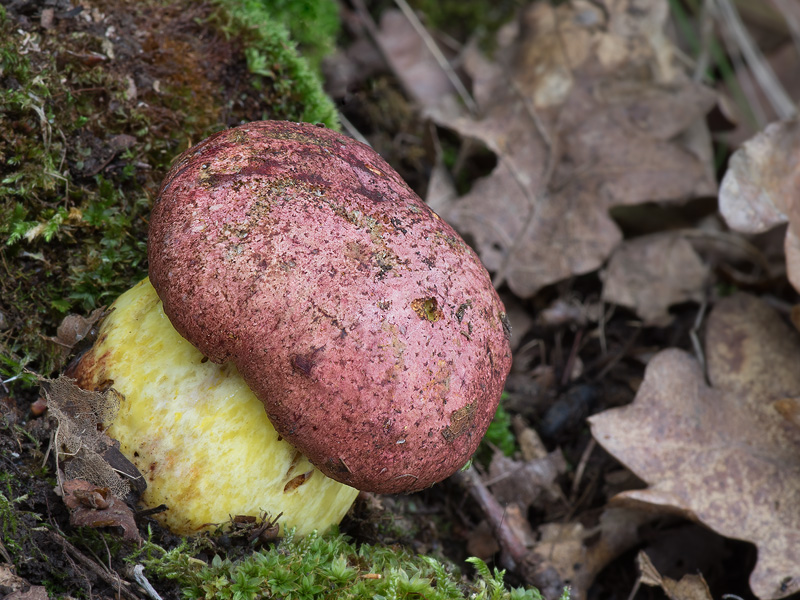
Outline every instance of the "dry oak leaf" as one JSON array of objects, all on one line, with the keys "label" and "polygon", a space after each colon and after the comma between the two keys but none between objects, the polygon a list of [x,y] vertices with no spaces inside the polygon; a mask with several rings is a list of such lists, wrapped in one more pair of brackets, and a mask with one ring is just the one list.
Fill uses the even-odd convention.
[{"label": "dry oak leaf", "polygon": [[381,14],[380,27],[376,40],[392,69],[409,95],[422,106],[436,105],[444,97],[455,94],[453,86],[433,54],[407,17],[399,10],[386,10]]},{"label": "dry oak leaf", "polygon": [[668,232],[644,236],[625,242],[614,251],[603,276],[604,282],[601,300],[632,308],[649,325],[665,326],[671,322],[672,318],[668,311],[671,305],[691,300],[699,303],[704,297],[703,291],[709,276],[709,269],[695,251],[691,243],[677,233]]},{"label": "dry oak leaf", "polygon": [[693,518],[724,536],[752,542],[758,547],[758,560],[749,582],[754,594],[764,600],[782,598],[800,590],[800,454],[800,430],[782,416],[775,402],[800,395],[800,336],[765,303],[744,293],[720,301],[709,316],[705,341],[709,386],[697,361],[682,350],[668,349],[656,355],[647,366],[644,380],[632,404],[590,417],[591,431],[601,445],[648,484],[648,489],[622,492],[613,501],[640,503]]},{"label": "dry oak leaf", "polygon": [[692,574],[682,577],[679,581],[663,576],[659,573],[646,553],[640,551],[636,558],[640,572],[640,581],[648,586],[661,587],[670,600],[714,600],[709,588],[702,575],[696,575]]},{"label": "dry oak leaf", "polygon": [[585,600],[596,577],[607,565],[640,542],[639,528],[653,519],[653,515],[647,512],[625,507],[605,507],[599,515],[588,515],[597,521],[593,524],[586,525],[580,522],[550,523],[541,524],[537,530],[539,539],[531,549],[526,561],[535,574],[530,578],[536,586],[538,577],[548,572],[558,574],[559,584],[556,588],[569,586],[571,600]]},{"label": "dry oak leaf", "polygon": [[530,297],[546,284],[599,268],[621,239],[621,232],[608,215],[610,207],[654,201],[681,201],[697,196],[716,195],[709,134],[702,119],[715,103],[715,93],[692,81],[680,71],[672,46],[663,32],[668,10],[666,0],[611,0],[602,8],[591,2],[578,0],[555,7],[536,2],[523,12],[514,30],[506,29],[499,38],[494,63],[473,50],[465,53],[465,67],[471,76],[479,114],[474,116],[445,109],[447,102],[428,107],[428,113],[437,123],[483,143],[499,157],[493,173],[475,182],[469,193],[453,203],[442,216],[473,239],[484,263],[520,297]]},{"label": "dry oak leaf", "polygon": [[785,242],[785,248],[788,278],[795,289],[800,290],[800,120],[795,119],[774,123],[748,141],[732,155],[729,166],[720,188],[719,203],[720,212],[731,229],[746,233],[759,233],[789,221]]},{"label": "dry oak leaf", "polygon": [[504,456],[502,452],[496,451],[493,456],[484,482],[498,501],[504,505],[515,503],[527,510],[532,505],[542,507],[560,498],[560,488],[555,481],[568,470],[566,460],[560,451],[555,451],[539,459],[520,461]]}]

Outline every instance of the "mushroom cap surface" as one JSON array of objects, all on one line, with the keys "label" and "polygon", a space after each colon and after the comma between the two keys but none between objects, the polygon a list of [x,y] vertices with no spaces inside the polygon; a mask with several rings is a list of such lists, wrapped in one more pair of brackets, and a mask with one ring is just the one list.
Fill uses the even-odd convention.
[{"label": "mushroom cap surface", "polygon": [[400,176],[369,147],[333,131],[308,124],[266,121],[251,123],[215,134],[182,154],[164,180],[151,216],[148,249],[150,278],[175,329],[217,364],[231,361],[264,406],[275,429],[327,476],[362,490],[386,493],[416,491],[446,478],[469,460],[493,418],[511,362],[508,326],[503,306],[475,252],[404,183]]}]

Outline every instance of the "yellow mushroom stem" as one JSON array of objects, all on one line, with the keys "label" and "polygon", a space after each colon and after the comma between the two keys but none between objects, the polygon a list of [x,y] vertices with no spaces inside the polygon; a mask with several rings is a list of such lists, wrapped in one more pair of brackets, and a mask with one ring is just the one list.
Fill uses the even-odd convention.
[{"label": "yellow mushroom stem", "polygon": [[165,504],[169,509],[155,517],[175,534],[191,534],[239,515],[281,515],[281,528],[294,527],[300,536],[339,523],[359,492],[322,475],[300,452],[279,437],[267,417],[262,403],[255,397],[232,364],[218,365],[208,360],[173,328],[153,287],[147,278],[122,295],[112,306],[113,310],[103,323],[95,346],[83,357],[74,374],[81,388],[102,390],[110,385],[125,397],[107,433],[119,441],[124,455],[135,464],[148,483],[142,501],[147,508]]}]

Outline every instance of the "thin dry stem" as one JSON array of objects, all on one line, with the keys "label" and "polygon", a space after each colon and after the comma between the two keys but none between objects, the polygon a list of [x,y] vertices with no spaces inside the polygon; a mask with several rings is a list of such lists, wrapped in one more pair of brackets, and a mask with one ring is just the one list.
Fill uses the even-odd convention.
[{"label": "thin dry stem", "polygon": [[479,112],[478,106],[452,67],[449,61],[444,55],[436,42],[421,22],[415,13],[405,0],[395,0],[395,3],[400,9],[411,24],[415,31],[420,37],[439,65],[458,94],[464,104],[474,116]]},{"label": "thin dry stem", "polygon": [[713,4],[723,26],[728,30],[735,41],[754,77],[766,95],[776,113],[780,119],[788,119],[796,113],[797,108],[781,84],[768,62],[758,48],[747,31],[736,9],[729,0],[713,0]]}]

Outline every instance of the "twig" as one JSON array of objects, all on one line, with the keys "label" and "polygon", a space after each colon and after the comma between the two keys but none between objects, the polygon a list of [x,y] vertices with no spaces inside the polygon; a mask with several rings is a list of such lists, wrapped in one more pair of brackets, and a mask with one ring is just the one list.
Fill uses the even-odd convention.
[{"label": "twig", "polygon": [[572,483],[570,497],[570,504],[574,504],[581,481],[590,457],[596,446],[596,440],[592,437],[583,452],[578,465],[576,469],[575,476]]},{"label": "twig", "polygon": [[436,42],[422,24],[416,14],[411,8],[405,0],[395,0],[395,2],[420,37],[439,65],[471,114],[476,115],[479,111],[478,106],[450,64],[449,60],[444,55]]},{"label": "twig", "polygon": [[[601,345],[601,355],[606,356],[608,353],[608,344],[606,332],[606,325],[614,314],[616,309],[616,305],[610,303],[608,310],[603,310],[598,324],[600,347]],[[601,300],[601,308],[603,308],[604,304]]]},{"label": "twig", "polygon": [[633,599],[641,586],[642,581],[642,577],[641,574],[640,574],[635,583],[631,591],[628,596],[627,600],[633,600]]},{"label": "twig", "polygon": [[355,126],[344,114],[340,112],[338,116],[341,123],[345,130],[351,137],[364,144],[371,147],[371,145],[367,139],[361,133]]},{"label": "twig", "polygon": [[5,562],[10,564],[13,562],[11,557],[2,542],[2,539],[0,539],[0,556],[2,556],[5,561]]},{"label": "twig", "polygon": [[769,262],[762,252],[752,243],[738,235],[723,231],[704,230],[693,228],[685,228],[676,231],[677,234],[691,243],[695,248],[699,243],[707,242],[711,245],[721,248],[725,247],[733,249],[750,262],[764,271],[770,277],[771,267]]},{"label": "twig", "polygon": [[475,500],[481,507],[492,530],[502,550],[501,559],[504,567],[510,570],[517,570],[518,566],[523,564],[528,550],[504,518],[505,512],[503,508],[482,482],[475,468],[471,467],[456,474],[456,478],[464,485]]},{"label": "twig", "polygon": [[746,30],[736,9],[729,0],[713,0],[716,7],[726,27],[730,31],[742,53],[748,66],[769,100],[773,108],[780,119],[788,119],[796,113],[797,107],[786,92],[772,69],[759,50]]},{"label": "twig", "polygon": [[133,569],[133,574],[136,581],[153,600],[162,600],[162,598],[149,582],[144,574],[144,566],[138,563]]},{"label": "twig", "polygon": [[700,50],[694,66],[693,81],[699,82],[705,80],[705,74],[711,60],[711,47],[713,43],[713,20],[709,6],[709,0],[705,0],[702,5],[699,17],[700,25]]},{"label": "twig", "polygon": [[706,363],[702,345],[700,342],[698,332],[704,320],[708,304],[707,300],[704,299],[698,311],[692,328],[689,333],[693,348],[697,359],[700,364],[703,373],[706,373]]},{"label": "twig", "polygon": [[800,7],[795,0],[770,0],[774,6],[782,15],[791,33],[797,54],[800,54]]},{"label": "twig", "polygon": [[590,381],[601,381],[609,371],[613,368],[625,357],[632,348],[634,344],[637,340],[642,330],[643,325],[640,323],[635,323],[636,330],[632,336],[626,341],[622,349],[608,361],[598,374],[590,378]]},{"label": "twig", "polygon": [[562,386],[566,386],[570,381],[575,364],[578,358],[578,354],[581,343],[582,343],[584,330],[580,328],[575,337],[566,362],[564,366],[564,370],[562,374],[561,382]]},{"label": "twig", "polygon": [[57,543],[70,555],[99,578],[104,581],[111,587],[117,590],[118,594],[129,600],[140,600],[138,596],[128,589],[122,584],[128,584],[128,582],[122,579],[114,572],[108,572],[102,568],[94,561],[85,555],[77,548],[57,532],[53,531],[49,531],[50,537]]}]

